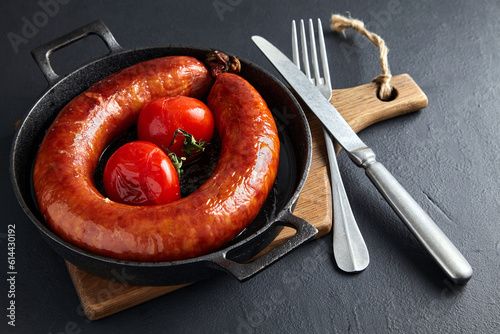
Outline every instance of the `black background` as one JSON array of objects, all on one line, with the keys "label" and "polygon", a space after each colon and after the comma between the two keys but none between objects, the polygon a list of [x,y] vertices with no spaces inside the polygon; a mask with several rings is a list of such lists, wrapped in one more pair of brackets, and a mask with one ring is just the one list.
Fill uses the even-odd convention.
[{"label": "black background", "polygon": [[[500,8],[496,1],[337,1],[272,1],[226,0],[192,1],[90,1],[60,0],[22,1],[3,0],[0,6],[1,67],[0,178],[1,184],[0,203],[3,216],[0,230],[1,296],[0,331],[24,333],[399,333],[491,333],[500,331],[500,228],[498,223],[500,172],[499,94]],[[243,283],[228,275],[214,280],[201,282],[101,320],[91,321],[85,317],[63,261],[48,247],[16,201],[9,176],[8,159],[16,121],[24,116],[48,84],[31,57],[30,50],[97,19],[103,20],[123,47],[129,49],[154,46],[187,45],[220,49],[255,62],[281,78],[249,38],[255,34],[264,36],[290,55],[290,23],[292,19],[321,17],[324,26],[334,89],[345,88],[368,83],[379,74],[378,50],[350,29],[344,36],[329,31],[329,18],[332,13],[351,14],[384,38],[389,48],[389,63],[393,74],[409,73],[428,96],[429,104],[424,110],[377,124],[361,132],[362,139],[373,148],[380,160],[409,191],[468,259],[474,270],[473,278],[466,286],[454,286],[423,250],[359,169],[343,154],[339,155],[341,169],[355,215],[370,251],[371,262],[366,271],[355,275],[341,273],[332,261],[331,234],[301,247],[253,278]],[[98,37],[89,37],[53,54],[51,60],[57,72],[63,74],[107,53],[104,43]],[[7,325],[7,227],[10,223],[16,225],[16,328]],[[29,31],[27,22],[38,25]],[[11,42],[15,34],[18,43]]]}]

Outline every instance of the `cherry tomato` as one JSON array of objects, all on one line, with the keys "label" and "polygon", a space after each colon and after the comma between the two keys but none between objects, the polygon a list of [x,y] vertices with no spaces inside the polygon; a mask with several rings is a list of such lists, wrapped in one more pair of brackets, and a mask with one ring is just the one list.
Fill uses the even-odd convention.
[{"label": "cherry tomato", "polygon": [[214,130],[214,118],[212,113],[208,107],[201,101],[194,98],[182,96],[168,97],[156,99],[144,106],[139,115],[137,129],[139,140],[149,141],[174,153],[180,158],[182,157],[189,161],[203,150],[196,146],[184,145],[185,139],[188,143],[191,138],[186,138],[184,134],[177,130],[182,130],[190,134],[197,143],[207,143],[211,140]]},{"label": "cherry tomato", "polygon": [[137,205],[148,205],[165,204],[176,200],[180,198],[180,191],[179,178],[175,169],[171,161],[165,152],[159,147],[153,143],[142,141],[135,141],[126,144],[117,149],[109,159],[104,169],[103,178],[104,188],[108,197],[114,201],[126,204]]}]

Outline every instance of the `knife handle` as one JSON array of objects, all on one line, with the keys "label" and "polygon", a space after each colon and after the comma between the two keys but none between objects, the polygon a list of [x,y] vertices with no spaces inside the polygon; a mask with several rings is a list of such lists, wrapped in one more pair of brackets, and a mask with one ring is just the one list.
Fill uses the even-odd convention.
[{"label": "knife handle", "polygon": [[371,149],[366,148],[357,152],[352,152],[350,156],[356,164],[365,168],[366,174],[393,209],[414,235],[418,239],[437,262],[451,280],[458,284],[464,284],[472,277],[472,269],[470,265],[459,251],[435,223],[387,169],[380,163],[375,160],[375,155]]}]

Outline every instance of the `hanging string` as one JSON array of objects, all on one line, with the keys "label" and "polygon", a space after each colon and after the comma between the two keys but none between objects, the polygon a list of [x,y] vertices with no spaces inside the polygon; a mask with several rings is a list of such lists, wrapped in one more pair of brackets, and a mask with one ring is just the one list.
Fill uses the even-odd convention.
[{"label": "hanging string", "polygon": [[380,54],[380,63],[382,71],[380,75],[372,80],[379,85],[378,97],[382,100],[391,100],[392,88],[390,84],[390,81],[392,77],[389,67],[387,57],[389,49],[387,48],[383,39],[378,35],[369,31],[365,28],[364,23],[358,19],[348,18],[338,14],[333,14],[331,18],[331,29],[340,32],[344,32],[345,29],[350,28],[367,37],[373,44],[379,48]]}]

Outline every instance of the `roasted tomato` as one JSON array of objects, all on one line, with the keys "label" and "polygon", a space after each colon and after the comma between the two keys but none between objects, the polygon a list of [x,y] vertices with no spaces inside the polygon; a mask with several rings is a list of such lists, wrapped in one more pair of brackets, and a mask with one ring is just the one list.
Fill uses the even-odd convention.
[{"label": "roasted tomato", "polygon": [[168,155],[159,147],[153,143],[142,141],[135,141],[126,144],[117,149],[110,158],[106,164],[104,171],[103,178],[104,187],[108,198],[114,201],[126,204],[135,205],[150,205],[165,204],[176,200],[180,198],[180,188],[178,175]]},{"label": "roasted tomato", "polygon": [[214,130],[214,118],[212,113],[208,107],[201,101],[192,97],[180,96],[155,99],[144,106],[139,115],[137,129],[139,140],[150,141],[170,152],[176,153],[177,157],[189,161],[204,150],[204,146],[211,140]]}]

